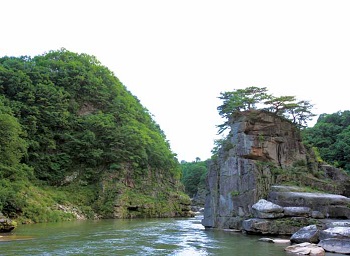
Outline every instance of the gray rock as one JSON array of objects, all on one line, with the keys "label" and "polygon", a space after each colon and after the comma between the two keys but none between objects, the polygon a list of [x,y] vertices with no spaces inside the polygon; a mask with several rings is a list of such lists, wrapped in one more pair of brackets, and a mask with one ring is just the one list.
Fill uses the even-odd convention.
[{"label": "gray rock", "polygon": [[273,219],[280,218],[284,217],[284,214],[282,213],[268,213],[260,212],[256,210],[253,209],[252,212],[253,212],[253,216],[256,218],[265,219]]},{"label": "gray rock", "polygon": [[322,247],[325,250],[329,252],[345,254],[350,254],[350,240],[348,239],[344,239],[328,238],[330,239],[321,240],[318,245]]},{"label": "gray rock", "polygon": [[312,210],[321,212],[323,214],[328,218],[350,218],[350,208],[346,207],[350,204],[350,198],[341,195],[320,193],[293,192],[281,192],[271,191],[268,196],[268,200],[276,204],[286,207],[310,207]]},{"label": "gray rock", "polygon": [[[299,188],[289,188],[285,186],[275,187],[268,198],[270,188],[277,182],[283,182],[283,175],[276,173],[276,167],[286,170],[295,163],[307,162],[307,150],[304,146],[299,131],[293,124],[270,113],[262,111],[251,110],[233,115],[228,122],[230,132],[224,144],[219,149],[217,156],[210,161],[207,179],[207,189],[203,225],[209,228],[228,228],[236,225],[235,217],[247,218],[253,214],[252,205],[262,198],[266,198],[271,202],[284,207],[291,206],[309,207],[313,210],[321,212],[326,216],[327,213],[336,215],[337,211],[341,210],[341,215],[350,218],[350,210],[337,208],[339,206],[346,207],[349,203],[346,198],[327,198],[323,201],[318,198],[312,199],[302,196]],[[305,181],[305,185],[325,184],[322,180],[319,184],[312,179]],[[331,192],[339,191],[332,181],[329,185]],[[337,175],[331,178],[335,180],[348,180],[347,176],[342,177]],[[294,197],[287,200],[282,193],[288,193]],[[277,216],[265,216],[254,214],[260,217],[279,217]],[[331,169],[328,173],[332,175],[334,173]],[[315,171],[320,169],[315,165]],[[327,190],[328,186],[323,188]]]},{"label": "gray rock", "polygon": [[297,218],[291,219],[287,218],[275,219],[269,219],[251,218],[253,219],[244,220],[242,224],[242,229],[248,233],[259,234],[282,235],[291,235],[298,231],[301,226],[305,226],[309,225],[309,218]]},{"label": "gray rock", "polygon": [[306,242],[313,243],[318,243],[319,241],[319,231],[316,225],[309,225],[311,226],[307,226],[300,229],[295,233],[294,233],[290,239],[292,243],[302,243]]},{"label": "gray rock", "polygon": [[244,230],[251,233],[259,233],[268,234],[269,232],[270,222],[267,220],[257,218],[253,218],[253,219],[244,220],[242,224],[242,226],[243,230]]},{"label": "gray rock", "polygon": [[261,238],[257,241],[272,243],[281,244],[290,244],[290,240],[286,239],[282,239],[276,238],[278,239],[266,238]]},{"label": "gray rock", "polygon": [[[226,218],[237,217],[246,217],[252,215],[252,205],[257,202],[260,198],[266,198],[271,185],[275,182],[275,177],[272,166],[280,166],[283,168],[291,165],[293,161],[306,161],[306,151],[301,141],[300,135],[297,131],[294,125],[269,113],[256,111],[255,110],[244,112],[230,120],[230,124],[231,131],[225,146],[220,149],[218,153],[218,158],[212,160],[209,164],[207,183],[208,190],[205,204],[205,208],[203,224],[207,227],[222,228],[228,228],[225,224]],[[257,160],[271,163],[272,165],[261,166],[257,164]]]},{"label": "gray rock", "polygon": [[333,228],[329,228],[320,232],[319,239],[322,240],[333,238],[342,239],[350,239],[350,227],[335,227]]},{"label": "gray rock", "polygon": [[276,204],[270,202],[264,199],[260,199],[257,203],[252,206],[252,209],[254,209],[260,212],[269,213],[282,213],[284,208]]},{"label": "gray rock", "polygon": [[310,217],[311,213],[311,209],[308,207],[284,207],[284,216],[287,217]]},{"label": "gray rock", "polygon": [[326,228],[329,229],[327,228],[342,227],[350,227],[350,221],[348,220],[343,220],[345,221],[338,220],[340,221],[333,221],[326,224]]},{"label": "gray rock", "polygon": [[324,219],[325,217],[326,216],[322,213],[318,211],[312,211],[311,213],[311,217],[317,219]]},{"label": "gray rock", "polygon": [[262,199],[260,199],[257,203],[252,206],[252,212],[254,217],[259,218],[267,219],[274,218],[279,218],[284,216],[283,211],[283,207],[280,206],[272,203],[266,200]]},{"label": "gray rock", "polygon": [[273,239],[271,238],[260,238],[258,241],[264,242],[273,243]]}]

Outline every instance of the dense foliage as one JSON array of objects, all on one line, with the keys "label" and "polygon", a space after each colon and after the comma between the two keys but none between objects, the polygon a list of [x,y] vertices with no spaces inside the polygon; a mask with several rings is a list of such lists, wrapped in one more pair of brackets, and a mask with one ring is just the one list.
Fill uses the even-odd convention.
[{"label": "dense foliage", "polygon": [[185,192],[191,197],[195,196],[200,188],[205,186],[205,182],[207,174],[207,161],[200,161],[198,158],[196,161],[190,162],[182,162],[181,164],[182,172],[182,176],[181,180],[185,187]]},{"label": "dense foliage", "polygon": [[305,129],[303,132],[304,141],[309,144],[317,148],[320,155],[323,160],[328,163],[333,165],[344,169],[350,172],[350,111],[346,111],[342,112],[341,111],[331,114],[324,114],[320,115],[314,127]]},{"label": "dense foliage", "polygon": [[[175,156],[171,151],[165,136],[150,114],[113,74],[110,70],[100,64],[95,57],[84,54],[78,54],[62,49],[58,51],[51,51],[41,56],[5,57],[0,58],[0,161],[1,174],[0,210],[17,215],[23,214],[23,209],[28,202],[18,198],[15,193],[24,193],[20,186],[15,184],[21,180],[29,180],[40,184],[59,187],[65,185],[77,184],[91,187],[93,191],[99,191],[101,181],[108,175],[120,180],[125,180],[125,184],[135,186],[143,180],[161,174],[164,179],[175,181],[181,176],[180,167]],[[99,192],[94,192],[95,199],[100,198]],[[24,187],[28,187],[27,181],[23,181]]]},{"label": "dense foliage", "polygon": [[221,117],[225,118],[226,122],[218,126],[220,134],[227,129],[229,121],[234,114],[241,111],[246,111],[259,108],[259,109],[271,112],[281,117],[288,119],[300,127],[305,127],[307,123],[314,115],[311,111],[313,105],[309,102],[304,100],[302,101],[297,101],[295,96],[280,96],[276,97],[269,93],[266,87],[248,87],[244,89],[235,89],[232,91],[222,92],[219,98],[224,102],[217,108]]}]

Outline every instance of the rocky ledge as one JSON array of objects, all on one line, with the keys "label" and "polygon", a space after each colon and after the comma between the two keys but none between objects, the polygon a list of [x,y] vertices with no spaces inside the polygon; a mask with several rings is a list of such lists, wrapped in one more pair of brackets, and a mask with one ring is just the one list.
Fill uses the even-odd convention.
[{"label": "rocky ledge", "polygon": [[[324,255],[325,251],[346,254],[350,254],[350,220],[338,219],[348,216],[347,208],[349,204],[349,198],[338,195],[315,193],[287,192],[280,193],[288,193],[288,196],[283,197],[285,201],[281,201],[286,206],[282,206],[266,200],[262,199],[252,206],[253,218],[249,219],[243,221],[242,226],[244,232],[256,234],[285,235],[291,235],[290,240],[293,245],[287,247],[286,251],[303,255]],[[342,210],[337,213],[333,211],[327,212],[332,208],[337,207]],[[293,201],[297,206],[290,206]],[[312,207],[304,206],[307,205]]]}]

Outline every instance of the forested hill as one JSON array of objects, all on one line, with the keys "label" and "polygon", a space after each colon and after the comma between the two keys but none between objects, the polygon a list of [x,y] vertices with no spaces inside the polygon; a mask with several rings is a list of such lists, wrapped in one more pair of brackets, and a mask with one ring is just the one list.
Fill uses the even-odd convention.
[{"label": "forested hill", "polygon": [[51,51],[43,55],[33,57],[0,57],[0,176],[0,211],[9,216],[26,221],[48,221],[75,218],[80,216],[97,217],[123,217],[166,216],[183,215],[187,213],[188,198],[183,194],[179,181],[181,170],[175,155],[171,150],[164,134],[149,113],[115,76],[94,57],[86,54],[78,54],[62,49],[58,51]]}]

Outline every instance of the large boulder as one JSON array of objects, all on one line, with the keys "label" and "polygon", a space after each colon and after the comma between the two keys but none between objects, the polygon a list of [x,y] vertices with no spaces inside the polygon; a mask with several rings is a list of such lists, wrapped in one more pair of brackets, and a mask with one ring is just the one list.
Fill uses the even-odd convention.
[{"label": "large boulder", "polygon": [[260,199],[257,203],[252,206],[252,212],[254,217],[257,218],[268,219],[279,218],[284,216],[283,212],[284,208],[278,205],[263,199]]},{"label": "large boulder", "polygon": [[350,239],[346,239],[328,238],[330,239],[325,239],[320,241],[318,245],[322,247],[325,250],[329,252],[345,254],[350,254]]},{"label": "large boulder", "polygon": [[311,226],[307,226],[300,229],[295,233],[294,233],[290,239],[292,243],[302,243],[306,242],[313,243],[318,243],[319,241],[319,230],[316,225],[309,225]]},{"label": "large boulder", "polygon": [[333,228],[329,228],[320,232],[320,240],[331,239],[329,238],[346,239],[350,239],[350,227],[335,227]]}]

